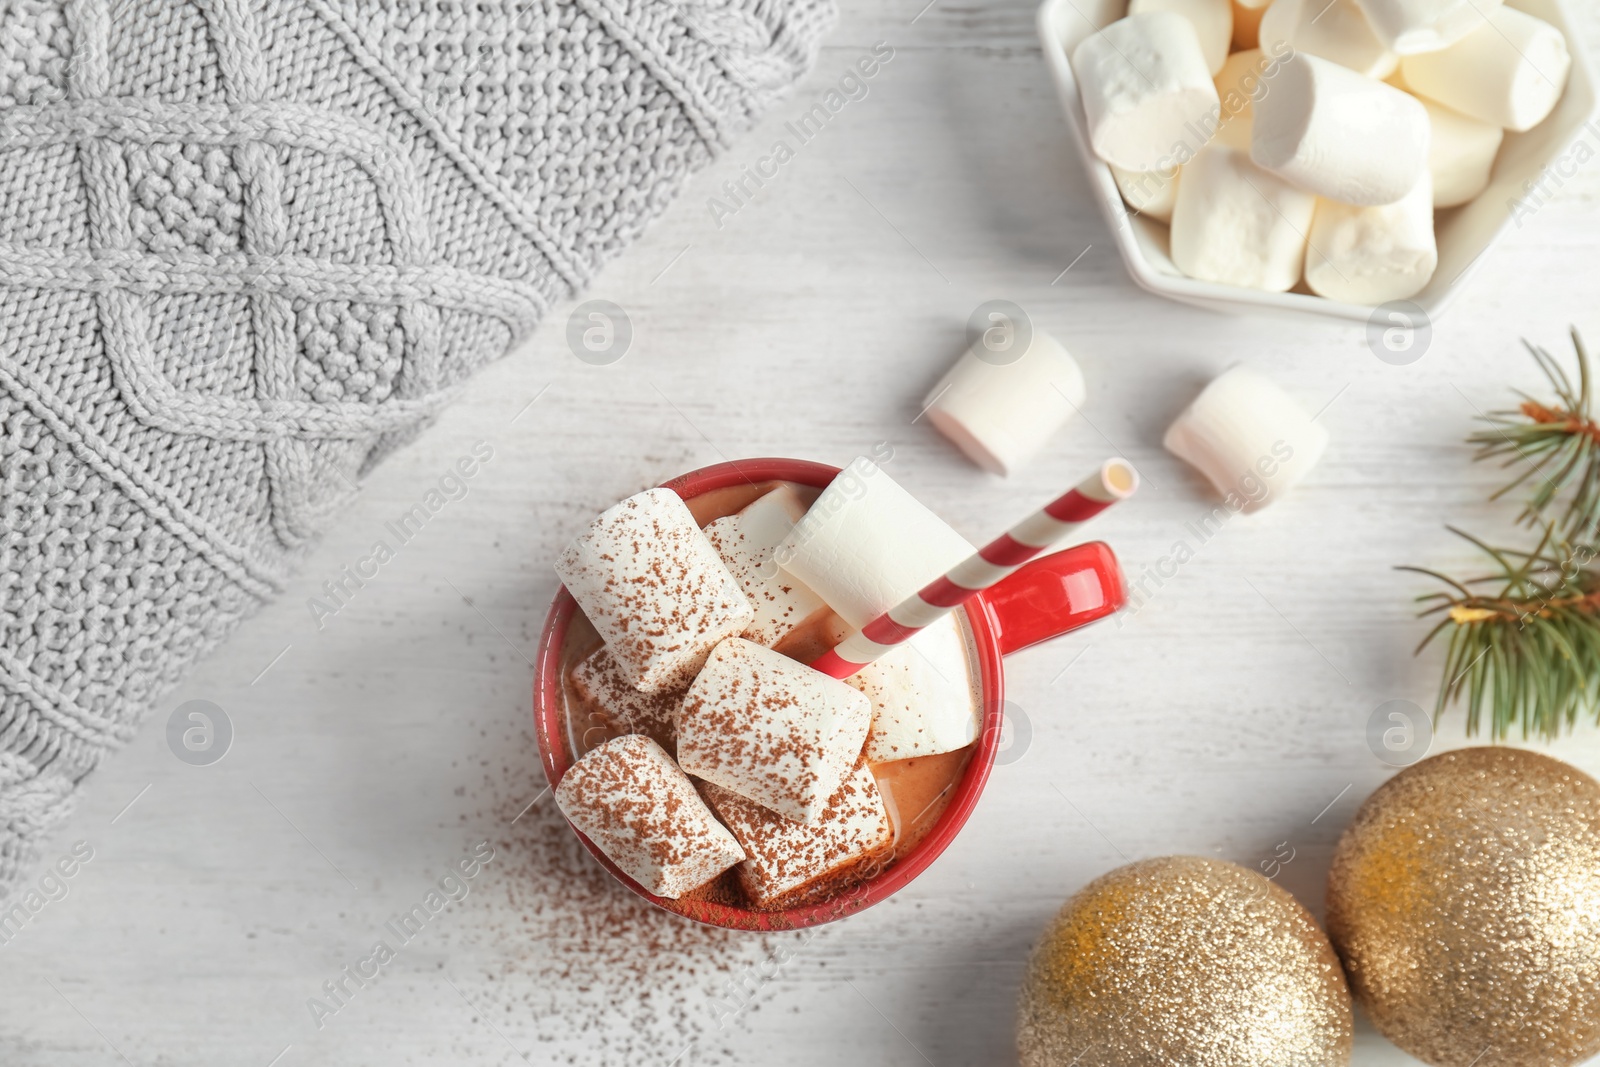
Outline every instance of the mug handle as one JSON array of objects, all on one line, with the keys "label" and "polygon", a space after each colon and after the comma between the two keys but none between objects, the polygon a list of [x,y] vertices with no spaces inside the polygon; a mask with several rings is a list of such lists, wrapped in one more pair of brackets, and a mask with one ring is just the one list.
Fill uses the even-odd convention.
[{"label": "mug handle", "polygon": [[1089,542],[1036,559],[985,592],[982,598],[1003,656],[1062,635],[1112,615],[1127,603],[1126,581],[1114,552],[1105,542]]}]

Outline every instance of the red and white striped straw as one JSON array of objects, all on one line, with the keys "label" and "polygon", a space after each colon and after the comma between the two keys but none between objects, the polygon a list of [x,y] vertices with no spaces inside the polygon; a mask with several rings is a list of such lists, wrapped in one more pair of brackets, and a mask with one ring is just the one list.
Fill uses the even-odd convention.
[{"label": "red and white striped straw", "polygon": [[1111,505],[1134,494],[1140,484],[1136,470],[1124,460],[1112,459],[1080,484],[975,553],[944,575],[864,626],[811,664],[813,668],[837,679],[848,678],[968,600],[1012,574],[1023,565],[1063,541]]}]

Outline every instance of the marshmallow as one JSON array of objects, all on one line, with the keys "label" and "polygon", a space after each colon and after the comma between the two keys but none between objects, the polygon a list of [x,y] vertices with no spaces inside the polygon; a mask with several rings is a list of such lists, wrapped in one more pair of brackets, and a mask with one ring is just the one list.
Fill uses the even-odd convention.
[{"label": "marshmallow", "polygon": [[555,791],[555,800],[567,819],[629,877],[657,896],[675,898],[700,887],[747,856],[733,835],[715,819],[687,776],[654,741],[636,734],[613,739],[587,753],[568,770]]},{"label": "marshmallow", "polygon": [[1128,10],[1130,16],[1156,12],[1171,12],[1187,18],[1194,26],[1210,73],[1214,75],[1220,70],[1230,51],[1233,32],[1233,15],[1232,0],[1131,0]]},{"label": "marshmallow", "polygon": [[1221,122],[1214,142],[1246,153],[1250,152],[1254,102],[1262,93],[1268,72],[1275,70],[1278,60],[1268,57],[1259,49],[1249,49],[1230,56],[1215,80],[1221,106]]},{"label": "marshmallow", "polygon": [[1469,202],[1483,193],[1489,185],[1495,161],[1504,139],[1504,130],[1499,126],[1481,122],[1430,100],[1421,99],[1430,119],[1431,135],[1429,160],[1435,208],[1448,208]]},{"label": "marshmallow", "polygon": [[1397,69],[1400,58],[1380,40],[1356,0],[1274,0],[1262,18],[1258,37],[1264,48],[1283,43],[1295,51],[1324,58],[1372,78],[1385,79]]},{"label": "marshmallow", "polygon": [[832,892],[871,872],[874,860],[887,859],[895,839],[881,794],[870,771],[863,767],[856,769],[830,797],[819,821],[810,825],[795,822],[711,783],[703,787],[708,803],[741,844],[748,858],[736,869],[740,882],[757,909],[783,907]]},{"label": "marshmallow", "polygon": [[684,770],[799,822],[813,823],[822,815],[828,801],[857,762],[871,722],[871,703],[860,691],[767,648],[738,638],[719,643],[685,697],[678,714],[678,758]]},{"label": "marshmallow", "polygon": [[705,534],[742,587],[754,609],[756,615],[743,634],[747,639],[770,647],[814,613],[826,607],[820,597],[798,580],[782,572],[773,559],[773,552],[808,509],[797,493],[790,486],[780,486],[754,501],[736,514],[715,520],[705,528]]},{"label": "marshmallow", "polygon": [[1314,466],[1326,448],[1328,435],[1293,398],[1262,376],[1238,364],[1211,382],[1167,430],[1163,445],[1205,475],[1230,505],[1245,512],[1258,511],[1303,478]]},{"label": "marshmallow", "polygon": [[1316,194],[1353,205],[1368,206],[1395,203],[1412,190],[1427,166],[1429,131],[1427,115],[1420,102],[1398,89],[1321,58],[1297,53],[1284,59],[1266,83],[1266,90],[1255,103],[1252,154],[1255,163]]},{"label": "marshmallow", "polygon": [[675,712],[683,694],[681,689],[655,694],[643,693],[633,687],[611,653],[602,647],[591,654],[573,668],[569,678],[573,694],[588,708],[598,712],[606,732],[648,735],[670,753],[675,750],[676,738]]},{"label": "marshmallow", "polygon": [[872,701],[873,717],[864,752],[869,763],[880,763],[959,750],[977,740],[981,726],[979,705],[973,694],[966,662],[966,647],[954,617],[947,615],[845,681],[862,692]]},{"label": "marshmallow", "polygon": [[581,536],[570,543],[555,566],[556,572],[596,629],[631,685],[647,693],[660,693],[687,685],[712,647],[727,636],[742,632],[755,616],[752,607],[678,495],[669,489],[653,489],[629,498],[602,513]]},{"label": "marshmallow", "polygon": [[1068,54],[1085,38],[1126,15],[1127,0],[1074,0],[1069,4],[1053,5],[1052,29]]},{"label": "marshmallow", "polygon": [[1501,7],[1503,0],[1357,0],[1378,37],[1390,50],[1402,56],[1438,51],[1447,47],[1481,27],[1485,17]]},{"label": "marshmallow", "polygon": [[1191,278],[1223,284],[1282,292],[1294,287],[1301,279],[1307,238],[1315,210],[1316,198],[1255,165],[1246,153],[1215,143],[1185,166],[1171,229],[1171,254],[1176,267]]},{"label": "marshmallow", "polygon": [[1353,304],[1374,305],[1413,297],[1427,285],[1437,268],[1438,254],[1433,223],[1433,189],[1430,175],[1426,171],[1413,191],[1396,204],[1362,208],[1326,200],[1320,201],[1311,231],[1306,268],[1306,284],[1320,296]]},{"label": "marshmallow", "polygon": [[1404,77],[1413,92],[1432,99],[1470,117],[1516,132],[1525,132],[1543,121],[1560,101],[1572,69],[1572,58],[1560,29],[1514,8],[1501,8],[1478,22],[1477,28],[1447,49],[1427,55],[1407,56],[1402,65]]},{"label": "marshmallow", "polygon": [[774,554],[779,566],[811,588],[852,627],[859,628],[941,576],[974,553],[976,549],[868,459],[858,457],[833,480]]},{"label": "marshmallow", "polygon": [[1086,400],[1085,380],[1077,363],[1059,342],[1034,326],[1026,350],[1019,355],[1006,354],[1009,362],[995,362],[976,345],[964,353],[924,400],[926,414],[931,423],[985,471],[1008,476],[1039,453],[1054,434],[1076,414]]},{"label": "marshmallow", "polygon": [[1173,158],[1175,148],[1193,154],[1214,132],[1218,102],[1209,67],[1193,24],[1182,16],[1167,11],[1126,17],[1085,40],[1073,51],[1072,66],[1080,87],[1091,142],[1097,155],[1108,163],[1133,171],[1164,170],[1183,161]]},{"label": "marshmallow", "polygon": [[1175,201],[1180,168],[1175,167],[1161,171],[1135,172],[1112,166],[1111,171],[1125,202],[1137,214],[1163,223],[1170,222],[1171,210]]}]

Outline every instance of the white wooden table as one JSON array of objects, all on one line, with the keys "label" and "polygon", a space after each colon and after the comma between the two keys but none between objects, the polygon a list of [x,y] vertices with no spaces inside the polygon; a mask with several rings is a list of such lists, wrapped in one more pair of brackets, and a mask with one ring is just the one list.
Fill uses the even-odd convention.
[{"label": "white wooden table", "polygon": [[[48,849],[52,860],[83,839],[95,856],[0,955],[0,1062],[10,1067],[132,1064],[703,1064],[971,1064],[1009,1061],[1016,987],[1029,946],[1060,902],[1089,879],[1131,858],[1190,852],[1256,865],[1286,841],[1295,853],[1279,880],[1320,914],[1329,851],[1362,798],[1392,772],[1367,748],[1367,719],[1384,700],[1432,701],[1437,655],[1415,659],[1411,597],[1429,587],[1394,564],[1468,565],[1472,556],[1443,530],[1446,521],[1504,536],[1514,509],[1485,503],[1497,472],[1468,463],[1471,417],[1539,379],[1517,345],[1523,335],[1564,352],[1569,322],[1599,341],[1600,162],[1591,163],[1494,255],[1417,364],[1389,367],[1346,325],[1230,319],[1157,301],[1132,287],[1088,198],[1034,40],[1027,3],[855,2],[802,90],[706,174],[588,294],[625,307],[637,336],[620,364],[590,367],[568,351],[563,307],[521,351],[483,373],[436,428],[377,472],[284,601],[254,619],[151,715],[137,741],[93,778],[78,812]],[[1244,358],[1319,410],[1334,442],[1311,481],[1261,516],[1230,522],[1131,616],[1015,657],[1009,687],[1032,735],[998,770],[964,834],[921,879],[889,903],[811,936],[722,936],[631,905],[566,838],[544,788],[529,725],[529,663],[551,591],[554,553],[590,514],[625,494],[718,459],[770,455],[843,462],[883,441],[894,449],[888,469],[973,540],[988,536],[1116,449],[1146,473],[1146,490],[1099,526],[1136,581],[1213,505],[1198,477],[1159,448],[1162,429],[1210,375]],[[1090,405],[1043,459],[1008,483],[981,474],[916,417],[922,394],[958,352],[970,310],[995,296],[1016,300],[1075,351],[1089,379]],[[474,844],[489,840],[496,858],[320,1030],[306,1004]],[[319,631],[305,602],[482,439],[494,458]],[[893,59],[747,203],[716,225],[706,200],[768,153],[772,140],[879,41]],[[223,707],[236,732],[226,759],[205,768],[180,763],[165,740],[168,714],[191,698]],[[1600,731],[1590,725],[1551,751],[1600,773]],[[1362,1024],[1357,1064],[1410,1063]],[[727,1019],[730,982],[745,982],[753,1006]],[[1451,715],[1436,745],[1465,744],[1461,715]],[[1600,10],[1586,8],[1587,45],[1600,47]]]}]

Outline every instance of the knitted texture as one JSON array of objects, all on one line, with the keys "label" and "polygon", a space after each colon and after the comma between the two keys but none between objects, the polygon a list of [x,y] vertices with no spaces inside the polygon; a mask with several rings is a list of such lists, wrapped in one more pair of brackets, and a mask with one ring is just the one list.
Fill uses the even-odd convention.
[{"label": "knitted texture", "polygon": [[805,71],[834,12],[826,0],[0,0],[0,898],[35,851],[37,837],[68,812],[81,779],[133,732],[140,714],[240,620],[275,595],[366,470],[424,425],[472,371],[509,350],[665,205],[688,173],[705,163]]}]

